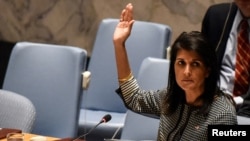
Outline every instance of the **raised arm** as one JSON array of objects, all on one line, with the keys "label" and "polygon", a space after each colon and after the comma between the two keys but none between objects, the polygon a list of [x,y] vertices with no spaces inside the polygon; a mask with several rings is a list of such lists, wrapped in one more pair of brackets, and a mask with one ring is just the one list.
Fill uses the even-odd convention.
[{"label": "raised arm", "polygon": [[128,38],[130,35],[134,21],[133,16],[133,7],[131,3],[130,3],[126,5],[126,6],[122,11],[120,16],[120,20],[114,32],[113,39],[114,46],[115,52],[116,60],[118,75],[119,82],[122,83],[132,77],[132,72],[130,68],[129,62],[126,50],[125,43]]}]

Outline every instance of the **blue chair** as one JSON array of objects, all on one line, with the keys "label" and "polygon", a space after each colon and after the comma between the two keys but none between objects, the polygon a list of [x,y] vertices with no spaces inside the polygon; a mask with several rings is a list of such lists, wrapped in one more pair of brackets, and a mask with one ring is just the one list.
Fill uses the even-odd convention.
[{"label": "blue chair", "polygon": [[[129,110],[128,109],[127,114],[124,126],[121,135],[121,139],[124,140],[157,140],[157,136],[159,124],[159,119],[154,117],[155,116],[139,114]],[[168,75],[170,64],[169,60],[149,57],[145,59],[144,60],[140,68],[137,81],[142,89],[149,90],[154,90],[166,88],[168,83]]]},{"label": "blue chair", "polygon": [[12,91],[20,94],[30,99],[36,108],[37,116],[32,133],[41,135],[50,136],[61,138],[68,137],[76,137],[77,135],[80,101],[82,93],[82,73],[85,69],[86,65],[87,52],[83,49],[77,47],[47,44],[26,42],[18,42],[12,50],[3,85],[3,89]]},{"label": "blue chair", "polygon": [[[105,124],[102,124],[98,127],[90,134],[85,138],[88,140],[92,140],[96,141],[100,140],[103,141],[104,138],[110,138],[114,133],[117,128],[123,127],[127,109],[124,105],[122,99],[114,92],[118,87],[117,73],[114,52],[113,40],[113,35],[115,28],[119,21],[119,19],[104,19],[100,23],[94,44],[91,57],[90,57],[88,69],[91,73],[91,78],[88,89],[84,91],[80,115],[79,124],[79,135],[83,134],[89,131],[93,126],[99,122],[100,118],[107,114],[113,115],[111,121]],[[166,49],[170,43],[170,38],[172,34],[170,27],[166,25],[149,22],[139,21],[135,21],[132,31],[131,35],[128,39],[126,45],[130,63],[133,70],[133,74],[137,77],[140,65],[145,57],[166,58]]]},{"label": "blue chair", "polygon": [[32,131],[35,119],[36,119],[36,110],[32,102],[27,98],[17,93],[15,93],[11,91],[4,90],[0,90],[0,127],[3,128],[17,129],[22,131],[23,132],[29,133]]},{"label": "blue chair", "polygon": [[241,116],[237,116],[237,120],[239,125],[250,125],[250,118],[249,117]]}]

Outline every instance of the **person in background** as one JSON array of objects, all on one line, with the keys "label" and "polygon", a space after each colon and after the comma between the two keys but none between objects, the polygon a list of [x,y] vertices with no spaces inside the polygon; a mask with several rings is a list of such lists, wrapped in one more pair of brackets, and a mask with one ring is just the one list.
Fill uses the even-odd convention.
[{"label": "person in background", "polygon": [[[220,86],[223,91],[232,95],[237,105],[237,115],[241,116],[250,117],[250,84],[246,84],[250,81],[250,77],[247,76],[250,72],[250,71],[247,67],[250,63],[247,59],[250,52],[247,48],[250,48],[249,39],[249,34],[250,30],[246,28],[241,30],[240,26],[243,20],[246,21],[246,26],[250,27],[249,26],[250,20],[250,0],[234,0],[234,2],[229,3],[225,3],[213,5],[209,7],[203,19],[201,31],[211,44],[211,45],[216,52],[218,57],[218,63],[220,67]],[[237,40],[239,31],[245,32],[247,40],[245,41],[245,45],[241,46],[244,48],[243,51],[239,51],[240,50],[237,46],[241,41]],[[246,63],[241,68],[241,71],[236,70],[236,62]],[[245,80],[236,81],[236,71],[238,74],[237,79],[243,76]],[[244,88],[240,86],[235,82],[246,83]],[[242,56],[243,54],[247,54],[247,57]],[[237,89],[244,90],[236,92]],[[238,50],[239,54],[237,56]]]},{"label": "person in background", "polygon": [[170,59],[169,82],[165,89],[153,91],[154,90],[148,91],[141,89],[136,80],[129,65],[129,61],[126,50],[126,40],[129,38],[134,22],[136,22],[133,18],[133,6],[130,2],[122,11],[120,17],[120,21],[114,31],[113,39],[116,61],[118,75],[119,87],[116,91],[123,100],[126,107],[137,113],[153,114],[159,117],[160,121],[158,132],[157,140],[160,141],[185,140],[190,140],[203,141],[207,140],[208,125],[222,124],[229,125],[233,125],[237,124],[236,111],[233,98],[229,95],[224,93],[218,88],[217,83],[219,77],[219,73],[215,51],[211,49],[202,34],[198,31],[184,32],[176,39],[172,46]]}]

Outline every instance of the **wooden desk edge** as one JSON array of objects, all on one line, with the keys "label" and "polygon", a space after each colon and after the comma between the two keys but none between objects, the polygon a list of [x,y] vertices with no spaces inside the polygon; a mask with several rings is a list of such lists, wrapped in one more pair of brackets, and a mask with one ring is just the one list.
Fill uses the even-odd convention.
[{"label": "wooden desk edge", "polygon": [[[39,136],[46,137],[46,141],[50,141],[59,140],[60,138],[46,136],[33,134],[29,133],[23,133],[24,135],[24,141],[31,141],[29,140],[33,137],[35,137]],[[1,141],[7,141],[7,139],[5,138],[3,139],[0,140]]]}]

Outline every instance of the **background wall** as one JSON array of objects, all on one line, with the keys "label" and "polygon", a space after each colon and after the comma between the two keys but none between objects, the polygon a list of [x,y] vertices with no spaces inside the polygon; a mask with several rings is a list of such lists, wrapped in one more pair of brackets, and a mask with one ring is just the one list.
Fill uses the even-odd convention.
[{"label": "background wall", "polygon": [[91,56],[92,47],[99,22],[105,18],[119,18],[120,13],[126,4],[130,2],[134,5],[134,15],[135,20],[150,21],[169,25],[173,31],[172,42],[182,31],[200,30],[202,19],[208,7],[209,6],[216,3],[229,2],[233,0],[0,0],[0,40],[12,42],[25,41],[56,44],[69,45],[84,48],[88,51],[89,56]]}]

